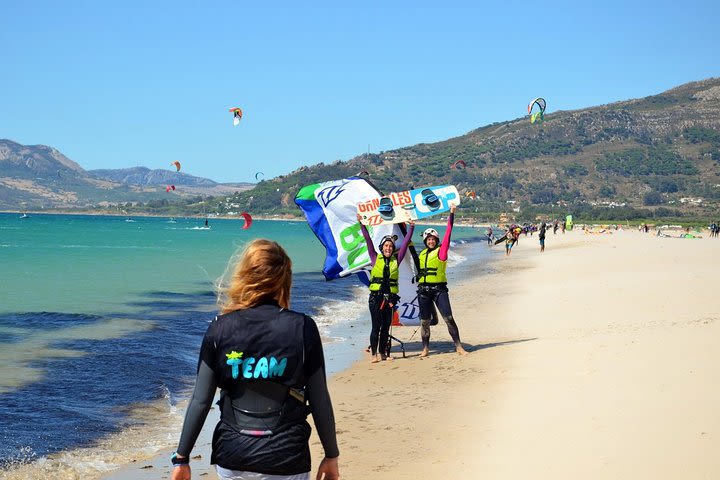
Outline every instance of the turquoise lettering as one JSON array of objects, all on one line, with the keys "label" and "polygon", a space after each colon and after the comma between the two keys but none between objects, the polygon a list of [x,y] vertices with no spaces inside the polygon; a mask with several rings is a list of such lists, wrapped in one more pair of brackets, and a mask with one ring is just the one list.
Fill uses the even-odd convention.
[{"label": "turquoise lettering", "polygon": [[268,378],[268,361],[266,357],[261,357],[258,361],[255,369],[253,377],[257,379],[262,376],[264,379]]},{"label": "turquoise lettering", "polygon": [[270,359],[269,367],[268,378],[282,376],[287,365],[287,358],[282,358],[279,363],[273,356]]},{"label": "turquoise lettering", "polygon": [[242,364],[242,359],[236,358],[226,359],[226,363],[232,367],[231,373],[233,379],[237,379],[239,374],[239,365]]},{"label": "turquoise lettering", "polygon": [[252,377],[252,369],[253,365],[256,361],[254,357],[250,357],[245,360],[243,366],[243,377],[247,379],[253,378]]}]

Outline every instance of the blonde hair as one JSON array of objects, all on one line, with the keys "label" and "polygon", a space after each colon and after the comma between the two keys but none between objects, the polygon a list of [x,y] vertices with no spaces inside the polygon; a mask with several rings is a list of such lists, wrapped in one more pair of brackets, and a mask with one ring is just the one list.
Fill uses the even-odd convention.
[{"label": "blonde hair", "polygon": [[291,260],[285,251],[277,242],[265,239],[256,239],[249,243],[236,263],[227,287],[221,289],[219,301],[222,314],[237,310],[250,308],[269,301],[276,301],[282,308],[289,308],[292,279],[292,264]]}]

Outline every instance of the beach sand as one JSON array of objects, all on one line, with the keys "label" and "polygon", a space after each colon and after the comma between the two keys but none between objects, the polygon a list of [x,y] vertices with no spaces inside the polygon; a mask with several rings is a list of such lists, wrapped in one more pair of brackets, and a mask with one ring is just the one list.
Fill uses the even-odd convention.
[{"label": "beach sand", "polygon": [[[715,382],[720,378],[720,314],[716,280],[720,239],[666,239],[629,230],[594,236],[575,231],[548,235],[546,252],[540,255],[537,237],[522,237],[509,258],[498,250],[492,274],[461,281],[450,278],[450,297],[463,341],[471,353],[463,357],[454,353],[443,321],[432,329],[431,357],[419,359],[420,336],[412,327],[396,328],[393,333],[406,342],[407,357],[372,365],[365,359],[331,378],[330,385],[337,420],[341,475],[345,479],[487,478],[498,479],[533,478],[637,479],[720,478],[720,389]],[[119,480],[169,477],[168,452],[148,462],[140,461],[108,478]],[[193,478],[215,479],[209,460],[209,436],[205,432],[192,454],[203,456],[193,461]],[[311,439],[314,469],[323,455],[317,437]],[[210,432],[215,422],[208,420],[205,431]]]}]

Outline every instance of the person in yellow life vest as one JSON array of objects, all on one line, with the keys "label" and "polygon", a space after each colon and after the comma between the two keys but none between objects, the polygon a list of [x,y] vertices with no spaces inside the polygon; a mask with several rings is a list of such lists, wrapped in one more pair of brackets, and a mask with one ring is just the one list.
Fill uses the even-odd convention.
[{"label": "person in yellow life vest", "polygon": [[418,300],[421,324],[421,336],[423,347],[420,357],[425,357],[429,354],[430,326],[434,306],[436,306],[447,325],[449,334],[455,344],[457,353],[463,355],[467,354],[460,341],[459,330],[453,316],[448,293],[446,272],[446,266],[456,205],[452,205],[443,241],[440,243],[438,231],[430,227],[421,234],[426,248],[419,253],[420,270],[417,276],[418,284]]},{"label": "person in yellow life vest", "polygon": [[370,274],[369,297],[369,307],[371,318],[370,349],[372,364],[389,358],[387,354],[387,347],[390,327],[394,310],[400,298],[398,294],[399,266],[404,257],[411,240],[415,224],[411,222],[401,247],[397,249],[395,245],[396,235],[383,237],[378,247],[380,256],[376,251],[369,233],[366,227],[360,223],[362,233],[365,239],[369,256],[373,267]]}]

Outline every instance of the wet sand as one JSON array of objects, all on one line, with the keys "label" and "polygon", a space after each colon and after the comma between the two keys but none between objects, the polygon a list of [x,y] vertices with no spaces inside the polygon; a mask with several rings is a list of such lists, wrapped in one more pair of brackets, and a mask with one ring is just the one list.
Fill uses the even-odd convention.
[{"label": "wet sand", "polygon": [[[367,359],[332,377],[330,387],[336,413],[343,479],[488,478],[635,478],[720,478],[720,409],[720,390],[716,381],[720,376],[720,328],[716,282],[720,239],[663,239],[629,230],[594,236],[575,231],[562,235],[548,234],[546,252],[540,255],[536,236],[522,238],[510,257],[497,254],[493,273],[460,282],[450,275],[450,296],[462,338],[470,354],[463,357],[455,355],[443,322],[433,328],[430,358],[419,359],[420,337],[413,327],[398,328],[392,333],[406,342],[407,357],[371,365]],[[169,478],[168,451],[152,460],[141,462],[105,478],[122,479]],[[205,433],[194,450],[193,478],[216,478],[209,463],[209,439]],[[318,439],[311,439],[315,468],[322,455]],[[215,422],[208,420],[205,431],[210,431]]]}]

